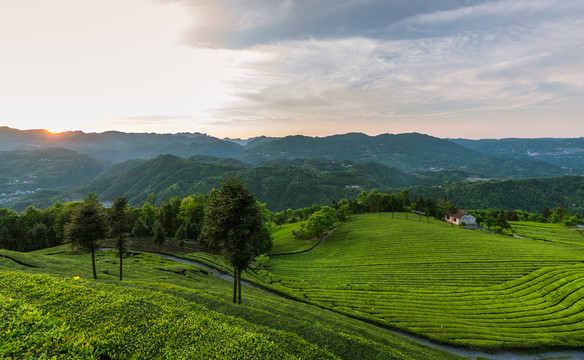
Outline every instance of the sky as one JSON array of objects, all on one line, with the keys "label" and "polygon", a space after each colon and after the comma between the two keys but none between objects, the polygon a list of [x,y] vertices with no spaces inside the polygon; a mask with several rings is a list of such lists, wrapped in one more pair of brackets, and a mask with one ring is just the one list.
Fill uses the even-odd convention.
[{"label": "sky", "polygon": [[69,131],[102,132],[109,130],[164,133],[199,132],[218,137],[240,138],[295,135],[323,136],[352,132],[371,134],[419,132],[443,138],[584,137],[584,0],[79,0],[0,0],[0,125],[21,129],[47,129],[53,132]]}]

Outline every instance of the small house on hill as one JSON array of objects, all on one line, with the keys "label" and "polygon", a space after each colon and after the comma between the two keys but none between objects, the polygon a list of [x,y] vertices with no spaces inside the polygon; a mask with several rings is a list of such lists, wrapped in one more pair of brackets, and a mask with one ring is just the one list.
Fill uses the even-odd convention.
[{"label": "small house on hill", "polygon": [[464,211],[460,210],[459,210],[455,213],[451,213],[447,212],[445,215],[445,221],[454,225],[460,226],[463,222],[467,225],[476,225],[476,217]]}]

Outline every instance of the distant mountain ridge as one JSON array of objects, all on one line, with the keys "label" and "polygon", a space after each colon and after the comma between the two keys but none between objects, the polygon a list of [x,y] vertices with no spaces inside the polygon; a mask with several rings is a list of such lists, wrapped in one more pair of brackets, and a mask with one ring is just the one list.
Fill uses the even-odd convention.
[{"label": "distant mountain ridge", "polygon": [[417,171],[464,165],[469,160],[482,158],[480,153],[462,147],[449,141],[418,133],[398,134],[385,134],[374,136],[370,136],[360,133],[348,133],[319,138],[297,135],[262,143],[235,156],[239,159],[254,164],[277,158],[293,159],[300,158],[321,157],[332,160],[349,160],[359,162],[374,161],[390,167],[395,167],[403,171]]},{"label": "distant mountain ridge", "polygon": [[211,155],[221,157],[231,157],[244,150],[244,147],[231,142],[225,141],[199,133],[185,134],[126,133],[114,131],[110,131],[102,133],[87,133],[76,131],[53,134],[45,130],[18,130],[6,127],[0,127],[0,151],[3,151],[59,147],[69,149],[92,157],[97,159],[106,160],[114,163],[137,158],[150,159],[162,154],[171,154],[182,157],[189,157],[195,155]]},{"label": "distant mountain ridge", "polygon": [[[584,174],[584,139],[513,139],[491,140],[441,139],[420,133],[368,135],[359,132],[324,137],[292,136],[282,138],[220,139],[199,133],[161,134],[111,132],[87,134],[79,131],[52,134],[45,130],[21,130],[0,126],[0,204],[10,204],[21,211],[27,204],[44,206],[57,199],[77,199],[91,191],[107,200],[124,195],[138,206],[150,192],[163,198],[213,189],[226,176],[235,175],[246,181],[260,200],[267,202],[272,209],[307,206],[316,203],[328,204],[332,201],[374,188],[388,191],[414,186],[430,186],[490,179],[560,177],[573,174]],[[53,154],[57,158],[47,167],[46,154]]]},{"label": "distant mountain ridge", "polygon": [[[515,177],[544,176],[547,171],[552,177],[567,174],[584,174],[584,139],[512,139],[490,140],[442,139],[418,133],[369,135],[361,133],[351,133],[321,137],[312,137],[299,135],[276,138],[261,136],[244,140],[238,139],[220,139],[199,133],[158,134],[152,133],[127,133],[112,131],[101,133],[86,133],[75,131],[53,134],[45,130],[19,130],[0,126],[0,151],[25,150],[60,147],[113,163],[134,159],[150,159],[166,154],[187,158],[198,155],[226,158],[232,157],[253,165],[276,159],[292,160],[320,157],[332,160],[350,160],[356,162],[375,162],[407,172],[418,172],[457,169],[490,177]],[[507,170],[498,171],[496,159],[503,159],[506,164]],[[513,175],[514,168],[528,169]],[[538,159],[541,163],[524,163]],[[529,167],[537,168],[531,173]]]}]

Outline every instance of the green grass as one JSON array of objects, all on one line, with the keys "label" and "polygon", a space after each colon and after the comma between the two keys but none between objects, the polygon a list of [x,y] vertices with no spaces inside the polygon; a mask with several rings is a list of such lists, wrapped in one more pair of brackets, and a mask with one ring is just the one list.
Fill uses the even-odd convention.
[{"label": "green grass", "polygon": [[1,297],[4,334],[1,346],[3,358],[10,357],[18,358],[25,357],[35,358],[43,356],[96,358],[105,357],[121,359],[146,359],[156,358],[189,359],[195,356],[206,358],[318,358],[322,359],[335,358],[330,354],[292,334],[284,333],[211,311],[206,308],[178,297],[152,291],[124,287],[84,280],[76,280],[19,273],[3,273],[0,279],[0,286],[6,288]]},{"label": "green grass", "polygon": [[584,232],[581,230],[577,230],[573,228],[566,228],[560,224],[556,224],[532,222],[508,222],[512,226],[513,234],[516,235],[536,239],[561,243],[581,245],[584,245]]},{"label": "green grass", "polygon": [[124,259],[124,282],[118,282],[118,260],[113,250],[97,252],[99,280],[93,280],[88,254],[72,255],[65,246],[36,252],[22,253],[0,250],[0,335],[1,358],[98,358],[110,357],[114,359],[249,358],[292,359],[296,358],[389,359],[455,359],[459,357],[420,344],[358,320],[303,303],[285,299],[254,288],[243,288],[243,305],[230,304],[232,284],[201,271],[196,266],[179,264],[146,253]]},{"label": "green grass", "polygon": [[[244,305],[230,304],[232,284],[214,277],[196,266],[179,264],[148,254],[136,255],[125,260],[124,282],[118,282],[118,260],[113,250],[97,252],[99,281],[92,281],[88,254],[71,254],[65,246],[28,253],[0,250],[0,293],[4,320],[12,330],[22,327],[21,321],[37,324],[29,327],[32,336],[7,342],[17,345],[22,357],[35,357],[27,348],[46,350],[62,347],[81,357],[112,353],[112,358],[124,358],[138,350],[134,346],[157,344],[155,331],[137,335],[131,316],[140,318],[141,308],[169,319],[209,316],[218,337],[241,333],[254,340],[249,343],[218,342],[228,347],[250,347],[256,342],[263,344],[258,351],[276,345],[284,358],[291,357],[301,347],[305,358],[332,356],[347,359],[448,359],[457,357],[405,339],[367,322],[416,334],[435,341],[469,347],[500,349],[581,348],[584,344],[584,248],[578,240],[579,232],[555,226],[513,222],[514,227],[545,241],[519,238],[463,229],[434,220],[429,223],[415,216],[402,214],[361,215],[337,228],[318,248],[306,253],[271,257],[264,270],[248,269],[242,277],[299,301],[282,298],[257,289],[243,288]],[[181,340],[190,332],[199,331],[193,323],[177,326],[149,317],[144,323],[168,337],[168,348],[161,344],[154,357],[165,358],[167,353],[179,357],[189,353],[189,346],[200,346]],[[288,237],[294,226],[283,226],[280,233],[274,235],[276,252],[302,249],[304,244],[295,243]],[[218,254],[193,253],[181,256],[211,265],[227,273],[232,271]],[[104,327],[93,336],[85,324],[95,324],[105,318]],[[77,307],[74,294],[82,294],[80,305],[99,298],[95,304]],[[123,345],[127,334],[136,340],[127,351]],[[221,344],[209,357],[227,354]],[[143,305],[132,307],[132,299],[147,299]],[[30,313],[30,317],[18,318],[17,314]],[[109,302],[124,304],[119,307],[110,307]],[[280,357],[258,353],[257,357]]]},{"label": "green grass", "polygon": [[391,220],[391,214],[367,215],[342,225],[319,247],[308,253],[271,258],[266,270],[258,272],[267,286],[308,302],[362,319],[414,333],[433,340],[457,345],[489,348],[579,347],[584,345],[584,254],[584,247],[575,243],[547,242],[496,235],[481,231],[471,231],[436,221],[428,223],[410,215],[407,221],[403,213]]},{"label": "green grass", "polygon": [[273,247],[270,254],[280,254],[302,252],[311,249],[318,243],[318,239],[304,240],[297,239],[293,236],[292,231],[300,229],[301,224],[306,222],[300,222],[298,223],[286,224],[279,226],[274,226],[272,229],[273,243]]}]

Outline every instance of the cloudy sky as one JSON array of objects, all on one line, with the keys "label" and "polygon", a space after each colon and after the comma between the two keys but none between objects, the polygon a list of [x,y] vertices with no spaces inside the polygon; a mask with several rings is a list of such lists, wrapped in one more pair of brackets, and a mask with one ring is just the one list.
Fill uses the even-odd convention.
[{"label": "cloudy sky", "polygon": [[173,133],[178,132],[202,132],[218,137],[283,136],[293,134],[320,136],[350,132],[363,132],[369,134],[419,132],[441,137],[487,138],[518,137],[584,137],[584,1],[576,0],[50,0],[0,0],[0,125],[22,129],[45,128],[54,132],[69,130]]}]

